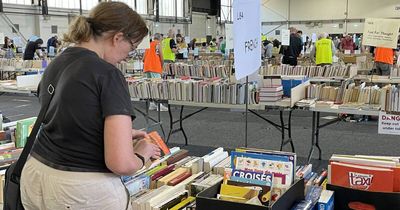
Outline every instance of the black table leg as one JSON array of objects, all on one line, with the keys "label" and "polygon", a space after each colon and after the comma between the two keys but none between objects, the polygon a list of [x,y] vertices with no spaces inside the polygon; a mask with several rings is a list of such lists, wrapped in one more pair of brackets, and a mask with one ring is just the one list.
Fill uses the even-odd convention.
[{"label": "black table leg", "polygon": [[161,122],[161,109],[160,111],[161,102],[159,102],[158,105],[158,122],[160,126],[163,136],[164,140],[166,136],[165,133],[163,126]]},{"label": "black table leg", "polygon": [[183,128],[183,112],[184,106],[181,106],[180,116],[179,125],[180,126],[179,130],[181,130],[185,139],[185,145],[188,145],[188,139],[186,134]]},{"label": "black table leg", "polygon": [[285,126],[283,118],[283,111],[280,111],[280,115],[281,129],[281,142],[280,151],[282,151],[284,143],[285,143]]},{"label": "black table leg", "polygon": [[173,124],[174,126],[173,118],[171,110],[171,107],[168,103],[168,112],[169,116],[170,126],[169,126],[170,128],[166,142],[168,143],[171,135],[173,131]]},{"label": "black table leg", "polygon": [[289,139],[288,140],[290,143],[292,150],[293,154],[295,151],[295,149],[293,141],[291,134],[291,124],[292,110],[289,111],[288,126],[288,135]]},{"label": "black table leg", "polygon": [[322,151],[319,145],[319,137],[320,121],[320,112],[317,112],[316,126],[315,139],[315,145],[317,148],[319,152],[319,160],[321,160]]},{"label": "black table leg", "polygon": [[316,122],[314,121],[316,121],[315,117],[316,119],[316,114],[313,110],[312,123],[312,130],[311,143],[311,147],[308,155],[307,162],[310,163],[312,155],[314,150],[315,140],[315,132]]}]

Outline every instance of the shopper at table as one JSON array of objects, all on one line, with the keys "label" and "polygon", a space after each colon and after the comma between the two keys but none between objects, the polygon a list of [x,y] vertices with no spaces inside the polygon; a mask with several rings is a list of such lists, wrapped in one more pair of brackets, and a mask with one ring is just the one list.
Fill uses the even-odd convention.
[{"label": "shopper at table", "polygon": [[290,41],[289,46],[282,46],[280,52],[282,55],[283,53],[283,58],[282,63],[284,64],[288,64],[294,66],[298,65],[297,64],[297,59],[299,56],[302,50],[302,41],[298,35],[297,33],[297,29],[293,27],[291,27],[290,29],[289,27],[290,33]]},{"label": "shopper at table", "polygon": [[175,37],[175,33],[173,29],[170,29],[168,33],[168,37],[162,40],[161,44],[162,48],[162,52],[163,58],[165,63],[171,63],[175,62],[177,50],[177,45],[174,39]]},{"label": "shopper at table", "polygon": [[50,96],[47,92],[49,84],[54,84],[53,78],[62,71],[59,81],[55,85],[55,92],[30,156],[23,169],[21,179],[21,192],[22,202],[26,210],[87,209],[120,210],[131,209],[129,197],[119,175],[133,175],[137,170],[141,169],[144,163],[152,157],[158,158],[160,154],[159,148],[146,140],[137,140],[133,147],[132,140],[145,137],[146,133],[136,130],[132,130],[132,121],[135,117],[132,108],[128,89],[124,76],[115,66],[119,62],[127,58],[129,52],[135,49],[149,31],[142,17],[125,4],[120,2],[102,2],[92,9],[88,17],[78,16],[63,39],[76,45],[67,49],[53,60],[47,68],[43,76],[40,87],[39,98],[43,107]]},{"label": "shopper at table", "polygon": [[393,67],[394,58],[395,54],[395,50],[390,48],[378,47],[376,47],[375,50],[375,62],[376,70],[379,75],[388,76],[390,75],[391,68]]},{"label": "shopper at table", "polygon": [[310,53],[310,57],[315,60],[316,65],[322,66],[326,65],[330,65],[332,64],[333,56],[334,55],[336,50],[335,49],[334,44],[332,40],[328,38],[328,34],[326,33],[321,33],[318,37],[318,39],[315,44]]},{"label": "shopper at table", "polygon": [[[155,33],[152,41],[150,44],[150,48],[146,49],[143,60],[144,62],[144,72],[147,78],[161,78],[162,73],[163,69],[163,62],[164,64],[162,53],[161,46],[160,42],[161,36],[159,33]],[[149,110],[156,110],[157,108],[156,104],[152,101],[150,103]],[[160,104],[160,110],[163,111],[168,111],[168,108]]]},{"label": "shopper at table", "polygon": [[340,43],[340,48],[342,52],[345,52],[347,50],[351,52],[349,53],[354,53],[354,51],[356,47],[356,46],[353,40],[352,36],[349,35],[345,35],[344,39],[343,37]]},{"label": "shopper at table", "polygon": [[5,58],[10,59],[15,57],[16,50],[14,44],[13,44],[11,39],[9,37],[5,36],[4,41],[3,50],[5,50],[5,56],[4,56]]},{"label": "shopper at table", "polygon": [[26,46],[23,57],[24,60],[33,60],[35,56],[36,53],[38,57],[41,57],[42,55],[40,49],[41,51],[41,45],[43,44],[43,40],[40,38],[39,38],[34,41],[29,41]]}]

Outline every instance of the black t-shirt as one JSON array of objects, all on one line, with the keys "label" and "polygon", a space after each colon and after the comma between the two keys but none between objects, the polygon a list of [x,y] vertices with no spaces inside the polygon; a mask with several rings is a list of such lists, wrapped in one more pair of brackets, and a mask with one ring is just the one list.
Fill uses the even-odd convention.
[{"label": "black t-shirt", "polygon": [[295,34],[291,34],[290,37],[290,42],[289,46],[283,46],[281,47],[281,51],[283,51],[283,55],[288,57],[297,58],[300,54],[303,46],[301,38],[297,35]]},{"label": "black t-shirt", "polygon": [[67,49],[60,55],[53,60],[47,68],[43,76],[40,86],[39,98],[41,102],[48,101],[49,95],[47,92],[47,88],[51,81],[59,71],[64,71],[61,75],[42,127],[32,151],[32,155],[40,161],[49,166],[60,170],[79,171],[102,172],[110,172],[105,165],[104,148],[104,121],[106,116],[115,115],[128,115],[134,117],[134,115],[126,82],[121,72],[114,66],[101,59],[95,52],[82,48],[74,47]]},{"label": "black t-shirt", "polygon": [[171,39],[170,42],[170,47],[171,49],[176,48],[177,48],[177,47],[176,43],[174,39]]},{"label": "black t-shirt", "polygon": [[23,59],[26,60],[33,60],[34,56],[35,53],[37,49],[41,49],[40,48],[35,42],[30,41],[27,45],[24,53]]}]

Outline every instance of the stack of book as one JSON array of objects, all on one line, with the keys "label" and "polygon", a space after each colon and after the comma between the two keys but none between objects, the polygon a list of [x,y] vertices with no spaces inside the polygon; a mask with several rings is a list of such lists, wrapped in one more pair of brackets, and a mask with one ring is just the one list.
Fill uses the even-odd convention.
[{"label": "stack of book", "polygon": [[309,99],[313,99],[325,101],[334,101],[336,100],[339,89],[338,87],[326,86],[328,85],[322,84],[312,84],[306,87],[306,98]]},{"label": "stack of book", "polygon": [[330,163],[328,167],[329,173],[329,178],[328,183],[338,186],[360,190],[379,192],[400,192],[400,170],[399,157],[377,156],[351,155],[333,155],[330,160]]},{"label": "stack of book", "polygon": [[388,112],[400,112],[400,86],[391,85],[387,85],[386,88],[385,96],[386,96],[384,103],[382,105],[382,109],[383,109]]},{"label": "stack of book", "polygon": [[385,86],[381,88],[377,86],[366,86],[364,84],[357,86],[353,83],[349,83],[343,82],[340,87],[327,86],[326,84],[312,84],[307,87],[306,96],[307,99],[315,99],[318,101],[334,102],[340,104],[339,108],[367,108],[371,109],[372,105],[378,109],[381,107],[385,107],[385,103],[387,103],[387,92],[390,88],[390,86]]},{"label": "stack of book", "polygon": [[273,102],[281,100],[283,95],[283,91],[282,80],[280,76],[264,76],[262,82],[262,86],[259,90],[259,101],[262,102]]},{"label": "stack of book", "polygon": [[350,76],[350,72],[352,67],[351,65],[341,66],[343,65],[321,66],[298,66],[282,65],[276,66],[268,65],[261,68],[260,73],[263,75],[302,75],[306,76],[310,78],[345,78]]},{"label": "stack of book", "polygon": [[[235,104],[245,104],[245,85],[237,83],[229,83],[228,81],[217,78],[205,80],[181,79],[170,79],[166,80],[158,79],[127,79],[128,87],[132,98],[148,99],[167,100],[187,101],[201,103]],[[249,83],[248,91],[249,96],[248,100],[249,104],[257,104],[257,83]]]},{"label": "stack of book", "polygon": [[171,75],[175,76],[176,77],[186,76],[204,78],[211,78],[216,77],[225,78],[229,76],[229,74],[230,70],[228,66],[224,65],[211,65],[207,64],[199,65],[183,63],[166,63],[163,68],[164,70],[164,74]]},{"label": "stack of book", "polygon": [[281,86],[274,86],[276,87],[270,86],[272,87],[264,87],[260,88],[259,93],[259,102],[275,102],[281,100],[283,95],[283,87]]},{"label": "stack of book", "polygon": [[400,76],[400,66],[394,66],[391,71],[390,76],[390,78],[399,78]]},{"label": "stack of book", "polygon": [[[146,167],[138,172],[133,176],[125,176],[122,179],[131,196],[131,202],[133,209],[142,210],[155,210],[168,209],[172,210],[189,209],[195,209],[195,196],[201,191],[222,181],[222,176],[217,174],[210,173],[214,167],[228,158],[228,153],[221,148],[218,148],[203,157],[188,156],[188,151],[175,147],[170,149],[167,152],[162,152],[166,155],[159,160],[150,164],[146,164]],[[150,138],[161,138],[155,133],[150,133]],[[164,150],[166,146],[161,146]]]},{"label": "stack of book", "polygon": [[15,147],[15,143],[10,140],[1,140],[0,143],[0,167],[4,167],[16,161],[19,157],[21,153],[23,148],[17,148]]}]

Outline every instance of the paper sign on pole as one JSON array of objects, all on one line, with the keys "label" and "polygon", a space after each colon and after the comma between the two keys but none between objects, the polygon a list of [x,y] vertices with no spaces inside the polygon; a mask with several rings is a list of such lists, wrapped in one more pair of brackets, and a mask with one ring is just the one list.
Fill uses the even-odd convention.
[{"label": "paper sign on pole", "polygon": [[234,49],[234,42],[233,29],[233,25],[231,24],[225,24],[225,28],[226,42],[226,49]]},{"label": "paper sign on pole", "polygon": [[311,36],[312,40],[312,43],[315,43],[317,40],[317,34],[316,33],[312,33],[312,38]]},{"label": "paper sign on pole", "polygon": [[366,18],[364,26],[363,41],[363,45],[379,47],[393,48],[393,49],[397,48],[397,44],[400,25],[400,19],[386,19],[370,18]]},{"label": "paper sign on pole", "polygon": [[137,49],[149,49],[150,47],[150,38],[148,34],[147,36],[143,38],[142,42],[138,45]]},{"label": "paper sign on pole", "polygon": [[378,132],[379,134],[383,134],[400,135],[400,115],[394,115],[388,114],[385,112],[381,111],[379,114]]},{"label": "paper sign on pole", "polygon": [[247,76],[258,70],[261,65],[261,34],[260,5],[260,0],[234,0],[233,3],[234,21],[234,49],[235,57],[234,55],[235,69],[236,78],[238,80]]},{"label": "paper sign on pole", "polygon": [[281,30],[281,35],[282,45],[285,46],[289,46],[290,44],[290,30]]}]

